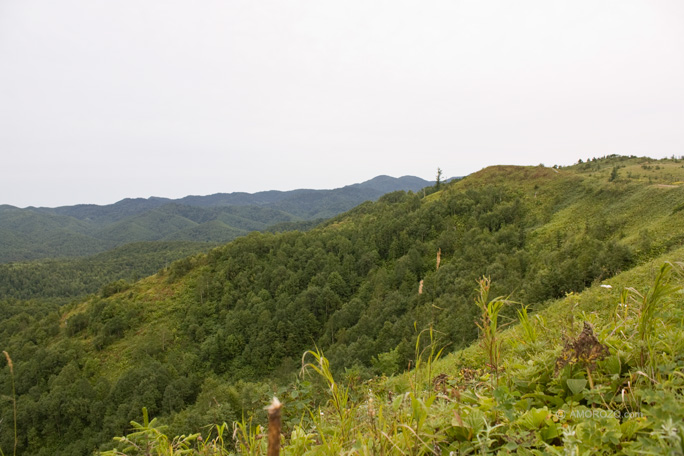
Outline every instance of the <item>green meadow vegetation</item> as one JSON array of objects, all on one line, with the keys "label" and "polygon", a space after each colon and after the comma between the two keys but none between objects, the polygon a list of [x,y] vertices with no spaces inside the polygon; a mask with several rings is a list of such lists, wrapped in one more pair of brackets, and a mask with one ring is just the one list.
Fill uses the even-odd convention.
[{"label": "green meadow vegetation", "polygon": [[207,252],[184,257],[139,280],[112,281],[93,294],[66,302],[41,299],[41,294],[0,300],[0,347],[8,354],[0,362],[0,454],[69,455],[266,454],[266,406],[274,395],[283,403],[282,453],[288,455],[569,454],[684,454],[684,310],[682,297],[684,244],[684,160],[610,156],[559,168],[498,166],[419,192],[393,192],[328,220],[306,232],[251,233]]}]

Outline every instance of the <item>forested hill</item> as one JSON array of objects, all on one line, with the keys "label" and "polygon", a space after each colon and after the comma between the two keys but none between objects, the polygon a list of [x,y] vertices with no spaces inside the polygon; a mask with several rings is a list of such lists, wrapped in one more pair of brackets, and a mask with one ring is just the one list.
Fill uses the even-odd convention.
[{"label": "forested hill", "polygon": [[[684,170],[680,161],[613,156],[564,168],[498,166],[484,169],[457,182],[435,186],[424,192],[393,192],[341,214],[308,232],[253,233],[204,254],[180,260],[151,277],[57,309],[41,307],[39,302],[2,302],[0,345],[13,357],[17,399],[20,455],[88,454],[128,431],[130,420],[140,421],[142,406],[170,426],[171,435],[198,432],[207,424],[236,421],[263,408],[263,399],[277,391],[310,397],[311,384],[296,377],[305,349],[322,348],[336,373],[346,373],[352,378],[394,374],[415,363],[418,333],[428,327],[449,351],[468,345],[476,336],[476,280],[486,274],[493,281],[491,296],[505,295],[538,311],[556,298],[575,293],[682,245],[684,238]],[[11,407],[3,407],[0,418],[0,446],[6,453],[13,443]],[[286,421],[302,420],[307,410],[291,405]],[[1,394],[12,394],[6,367],[0,376]]]},{"label": "forested hill", "polygon": [[105,252],[85,257],[37,260],[26,262],[0,264],[0,299],[39,300],[52,300],[54,304],[64,303],[87,295],[114,288],[127,286],[132,282],[155,273],[175,260],[210,250],[212,244],[184,241],[158,241],[154,242],[139,242],[129,243]]},{"label": "forested hill", "polygon": [[206,196],[189,196],[175,200],[155,197],[149,198],[126,199],[111,205],[81,205],[52,208],[18,208],[6,205],[0,206],[0,262],[21,261],[44,258],[87,256],[132,242],[151,241],[189,241],[213,243],[224,243],[252,231],[263,231],[274,225],[283,226],[288,223],[296,228],[297,222],[326,219],[351,208],[365,201],[374,200],[386,193],[397,190],[416,191],[428,186],[430,182],[411,176],[400,177],[378,176],[368,181],[331,190],[317,190],[269,191],[254,193],[223,193]]}]

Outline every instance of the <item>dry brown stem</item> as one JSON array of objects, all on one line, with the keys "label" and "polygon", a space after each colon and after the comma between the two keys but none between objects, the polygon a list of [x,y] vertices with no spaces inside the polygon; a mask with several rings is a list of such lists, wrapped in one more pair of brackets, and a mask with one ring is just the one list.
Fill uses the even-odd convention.
[{"label": "dry brown stem", "polygon": [[281,417],[281,411],[282,405],[278,399],[274,397],[271,404],[267,409],[268,417],[268,449],[267,456],[279,456],[280,452]]}]

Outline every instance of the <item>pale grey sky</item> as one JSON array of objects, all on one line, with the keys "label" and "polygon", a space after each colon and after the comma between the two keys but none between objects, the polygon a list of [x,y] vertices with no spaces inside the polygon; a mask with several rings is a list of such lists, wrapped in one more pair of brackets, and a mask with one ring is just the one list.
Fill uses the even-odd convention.
[{"label": "pale grey sky", "polygon": [[439,165],[447,176],[465,175],[492,164],[571,164],[579,159],[616,153],[655,156],[684,155],[684,3],[680,0],[384,0],[199,0],[0,0],[0,204],[50,206],[84,203],[109,204],[124,198],[303,188],[334,188],[380,175],[415,175],[432,180]]}]

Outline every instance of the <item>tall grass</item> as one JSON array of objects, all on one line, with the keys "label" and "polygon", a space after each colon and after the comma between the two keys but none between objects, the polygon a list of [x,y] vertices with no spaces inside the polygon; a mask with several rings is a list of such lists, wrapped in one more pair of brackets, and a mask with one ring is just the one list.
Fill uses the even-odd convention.
[{"label": "tall grass", "polygon": [[[302,358],[302,373],[306,372],[310,369],[314,371],[324,379],[327,384],[329,390],[330,398],[329,402],[334,410],[339,420],[339,430],[342,442],[346,442],[350,436],[352,431],[353,418],[355,405],[350,399],[348,387],[341,387],[335,380],[330,368],[329,361],[317,347],[315,350],[309,350],[305,352]],[[306,362],[306,358],[310,355],[316,362]]]},{"label": "tall grass", "polygon": [[233,425],[234,430],[233,435],[238,453],[242,455],[258,456],[264,453],[264,444],[265,442],[263,438],[264,430],[261,425],[253,425],[253,416],[251,416],[246,420],[244,416],[240,422],[234,422]]},{"label": "tall grass", "polygon": [[655,379],[656,373],[655,344],[654,337],[657,319],[656,316],[658,312],[662,310],[662,305],[665,298],[670,295],[678,291],[680,287],[671,283],[673,267],[672,263],[666,262],[661,267],[655,278],[653,286],[647,292],[643,294],[633,288],[626,288],[632,295],[632,299],[638,303],[639,308],[639,312],[637,316],[637,329],[640,344],[639,363],[641,368],[649,371],[648,373],[651,379]]},{"label": "tall grass", "polygon": [[480,330],[481,344],[489,361],[489,366],[493,372],[497,383],[501,356],[501,341],[498,336],[499,328],[499,315],[504,306],[509,303],[507,298],[500,296],[490,300],[489,296],[491,285],[491,279],[488,277],[482,277],[478,282],[479,293],[476,299],[476,303],[481,312],[479,322],[476,323]]},{"label": "tall grass", "polygon": [[[213,426],[205,440],[199,433],[169,437],[165,432],[166,426],[160,425],[156,418],[150,420],[147,409],[142,407],[143,419],[142,424],[135,421],[130,422],[133,432],[121,437],[115,437],[114,440],[123,446],[120,451],[118,448],[98,453],[101,456],[176,456],[187,455],[210,456],[227,456],[231,453],[225,448],[224,434],[227,427],[227,423]],[[215,428],[216,436],[212,436]]]},{"label": "tall grass", "polygon": [[[412,388],[415,394],[419,386],[424,381],[430,382],[432,378],[432,371],[433,365],[441,356],[445,347],[438,348],[434,330],[432,325],[418,333],[415,346],[415,364],[413,374]],[[429,336],[429,344],[421,349],[421,338],[426,332]],[[414,321],[414,329],[416,329],[416,324]]]},{"label": "tall grass", "polygon": [[[127,456],[138,455],[175,456],[185,454],[191,454],[193,451],[193,447],[198,441],[200,434],[183,435],[170,438],[165,434],[166,426],[159,425],[156,417],[150,421],[147,409],[143,406],[142,410],[143,416],[143,422],[139,423],[135,421],[130,421],[134,432],[122,437],[116,437],[115,440],[124,445],[121,451],[117,449],[101,453],[102,456]],[[217,455],[221,453],[206,453],[205,454]]]},{"label": "tall grass", "polygon": [[538,336],[537,328],[530,319],[528,315],[528,306],[521,306],[521,308],[517,310],[517,312],[519,323],[525,337],[526,342],[533,344],[537,342]]}]

